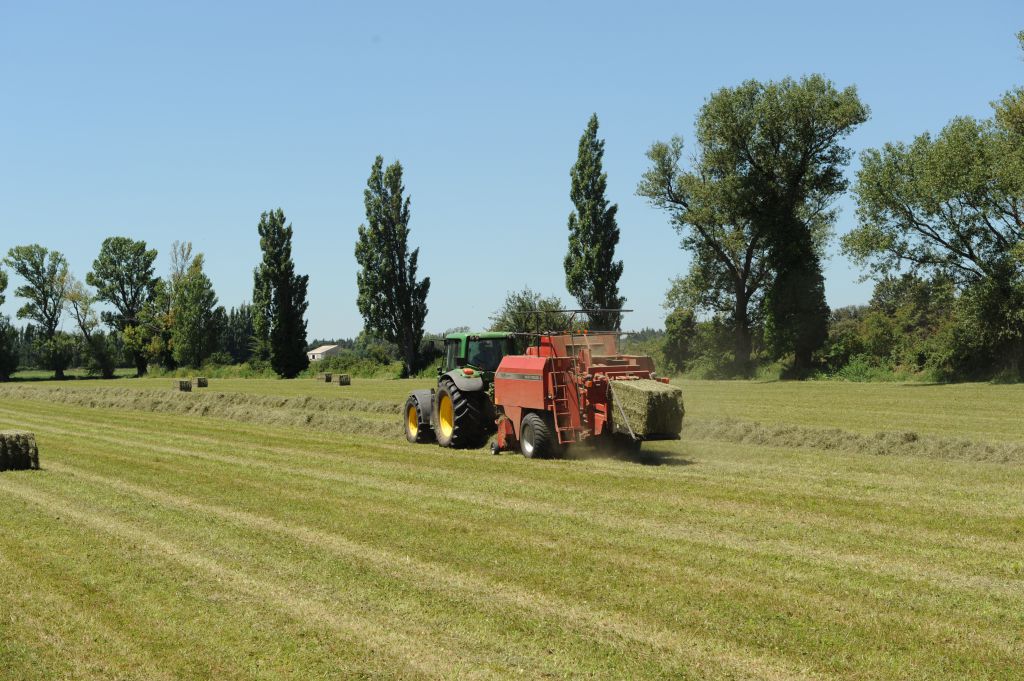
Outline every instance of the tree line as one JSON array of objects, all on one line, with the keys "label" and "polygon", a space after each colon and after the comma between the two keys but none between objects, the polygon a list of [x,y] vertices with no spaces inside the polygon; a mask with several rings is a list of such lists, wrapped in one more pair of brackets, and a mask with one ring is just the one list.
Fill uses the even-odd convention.
[{"label": "tree line", "polygon": [[[652,145],[636,193],[665,214],[691,259],[689,271],[672,282],[664,303],[668,315],[660,340],[659,350],[673,369],[713,376],[750,376],[767,364],[794,378],[828,373],[928,372],[940,379],[1024,375],[1024,89],[1013,89],[994,102],[992,118],[955,117],[940,133],[863,151],[852,190],[857,204],[857,227],[840,239],[841,249],[877,284],[869,305],[831,310],[825,301],[823,263],[838,217],[835,201],[850,188],[844,172],[853,155],[845,141],[871,114],[853,86],[840,89],[820,74],[766,82],[752,80],[710,94],[698,113],[693,142],[688,148],[680,135]],[[296,274],[291,252],[292,228],[281,209],[262,213],[258,226],[262,258],[254,271],[253,302],[225,311],[203,270],[204,258],[188,244],[174,243],[168,276],[154,275],[155,250],[124,236],[107,238],[83,283],[70,275],[64,255],[35,244],[11,248],[3,263],[24,282],[13,293],[26,301],[17,316],[32,321],[32,352],[59,377],[75,353],[84,350],[97,374],[111,375],[118,358],[129,357],[140,376],[150,364],[198,366],[211,358],[269,366],[280,376],[293,377],[305,369],[308,276]],[[364,322],[364,348],[388,347],[410,376],[432,358],[423,342],[430,278],[418,276],[418,249],[410,247],[411,205],[399,160],[387,165],[377,156],[364,189],[365,223],[358,227],[355,249],[358,308]],[[582,322],[594,329],[621,330],[624,299],[618,288],[625,264],[614,255],[620,237],[616,204],[609,202],[597,114],[587,121],[570,174],[571,202],[564,266],[566,289],[588,313]],[[552,330],[569,326],[560,299],[527,290],[511,292],[491,319],[497,330]],[[17,365],[15,346],[27,340],[5,320],[0,320],[0,377]],[[65,314],[78,334],[59,330]],[[0,303],[8,276],[0,270]]]}]

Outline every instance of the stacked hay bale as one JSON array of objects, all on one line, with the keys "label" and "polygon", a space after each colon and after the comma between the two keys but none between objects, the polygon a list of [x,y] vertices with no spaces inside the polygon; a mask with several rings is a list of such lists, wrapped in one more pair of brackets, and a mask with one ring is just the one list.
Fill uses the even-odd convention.
[{"label": "stacked hay bale", "polygon": [[32,432],[9,430],[0,432],[0,471],[9,470],[39,469],[38,449]]},{"label": "stacked hay bale", "polygon": [[191,392],[192,388],[192,384],[190,380],[178,380],[177,383],[178,390],[182,392]]},{"label": "stacked hay bale", "polygon": [[204,388],[208,387],[208,379],[205,377],[196,377],[196,386],[199,388]]},{"label": "stacked hay bale", "polygon": [[351,379],[349,375],[345,374],[339,374],[337,377],[337,382],[339,386],[347,386],[351,384]]},{"label": "stacked hay bale", "polygon": [[643,438],[677,438],[681,432],[684,413],[684,409],[681,389],[652,379],[612,381],[613,413],[612,418],[615,432],[628,434],[631,430],[637,436]]}]

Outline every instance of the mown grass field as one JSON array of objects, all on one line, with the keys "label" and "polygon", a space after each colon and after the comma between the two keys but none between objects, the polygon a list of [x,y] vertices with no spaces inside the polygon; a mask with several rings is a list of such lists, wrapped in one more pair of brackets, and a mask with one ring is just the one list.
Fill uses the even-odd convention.
[{"label": "mown grass field", "polygon": [[36,431],[44,470],[0,473],[0,678],[296,678],[407,677],[530,678],[1024,678],[1024,386],[930,386],[721,382],[684,383],[688,412],[683,441],[652,444],[637,462],[586,454],[554,462],[408,445],[400,435],[398,408],[409,388],[430,382],[358,381],[350,388],[305,381],[217,380],[207,392],[174,393],[169,379],[0,385],[0,427]]}]

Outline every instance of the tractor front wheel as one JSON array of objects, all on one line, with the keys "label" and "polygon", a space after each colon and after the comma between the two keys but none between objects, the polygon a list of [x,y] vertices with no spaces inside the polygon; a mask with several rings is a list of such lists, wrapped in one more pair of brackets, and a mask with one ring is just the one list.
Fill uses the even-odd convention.
[{"label": "tractor front wheel", "polygon": [[432,428],[423,421],[419,401],[414,395],[410,395],[405,404],[404,413],[405,416],[404,421],[405,433],[407,440],[411,443],[425,443],[433,440],[434,436]]},{"label": "tractor front wheel", "polygon": [[487,433],[485,420],[486,408],[482,401],[487,397],[477,393],[464,393],[451,381],[441,381],[437,393],[437,400],[434,412],[436,421],[434,430],[438,444],[443,447],[460,448],[479,447],[485,442]]}]

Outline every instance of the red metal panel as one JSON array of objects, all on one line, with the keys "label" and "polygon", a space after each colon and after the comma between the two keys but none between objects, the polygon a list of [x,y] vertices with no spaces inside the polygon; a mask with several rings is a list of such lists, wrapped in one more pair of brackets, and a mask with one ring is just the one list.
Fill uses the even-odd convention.
[{"label": "red metal panel", "polygon": [[545,376],[549,363],[549,358],[525,356],[510,355],[503,358],[495,374],[494,383],[494,397],[496,405],[520,407],[530,409],[546,409],[546,385]]}]

